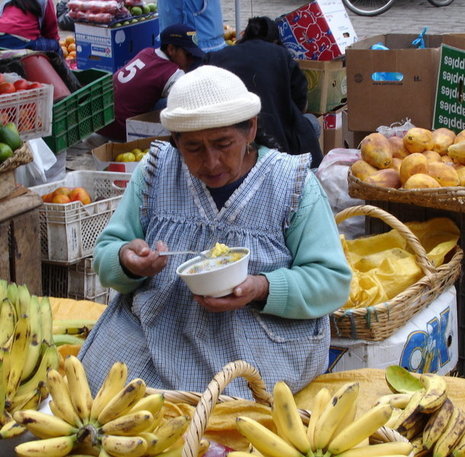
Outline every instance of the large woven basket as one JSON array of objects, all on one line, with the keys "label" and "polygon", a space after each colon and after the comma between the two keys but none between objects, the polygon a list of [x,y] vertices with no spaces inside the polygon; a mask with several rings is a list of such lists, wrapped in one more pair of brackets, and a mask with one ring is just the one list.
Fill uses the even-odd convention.
[{"label": "large woven basket", "polygon": [[351,197],[366,200],[377,201],[389,201],[439,209],[448,210],[458,212],[465,212],[465,187],[443,187],[431,189],[404,189],[386,188],[366,183],[355,177],[349,169],[348,178],[348,192]]},{"label": "large woven basket", "polygon": [[349,217],[358,216],[366,216],[379,218],[392,228],[397,230],[406,240],[416,258],[417,263],[423,272],[424,276],[414,284],[389,301],[365,308],[345,309],[341,308],[330,315],[332,337],[359,339],[373,341],[380,341],[386,339],[411,319],[410,318],[427,306],[460,277],[463,252],[459,246],[455,247],[448,262],[436,268],[429,259],[423,247],[417,238],[406,225],[387,212],[377,207],[369,205],[360,205],[345,209],[336,215],[336,222],[340,223]]},{"label": "large woven basket", "polygon": [[[226,364],[221,371],[217,373],[202,394],[193,392],[164,390],[148,388],[146,392],[151,393],[162,392],[166,400],[176,403],[185,403],[196,406],[190,425],[184,436],[185,440],[182,457],[197,457],[201,440],[207,428],[208,422],[216,403],[243,399],[220,394],[233,379],[243,376],[246,380],[256,402],[272,406],[272,395],[266,390],[266,386],[257,369],[243,360],[239,360]],[[382,427],[373,435],[374,442],[409,441],[395,430]],[[311,412],[300,408],[299,412],[304,424],[308,424]],[[413,457],[413,452],[408,457]]]},{"label": "large woven basket", "polygon": [[4,162],[0,163],[0,173],[1,173],[15,169],[20,166],[28,163],[32,161],[33,157],[28,145],[25,141],[22,146],[14,152],[13,156],[5,160]]}]

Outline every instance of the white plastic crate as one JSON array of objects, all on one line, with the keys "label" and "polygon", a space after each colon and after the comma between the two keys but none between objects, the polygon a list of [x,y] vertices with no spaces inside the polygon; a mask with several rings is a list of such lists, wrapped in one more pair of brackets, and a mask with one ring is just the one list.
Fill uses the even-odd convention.
[{"label": "white plastic crate", "polygon": [[3,125],[9,122],[14,122],[23,140],[49,136],[52,131],[53,88],[53,85],[43,84],[42,87],[5,94],[0,95],[0,120]]},{"label": "white plastic crate", "polygon": [[81,170],[67,173],[65,179],[33,187],[30,189],[42,196],[60,187],[84,187],[91,196],[93,203],[84,206],[80,201],[65,204],[45,203],[40,209],[40,227],[42,260],[67,264],[74,263],[79,260],[92,255],[96,240],[118,205],[125,187],[131,175],[127,173],[119,173]]},{"label": "white plastic crate", "polygon": [[108,304],[111,290],[102,286],[97,275],[94,271],[92,266],[93,258],[89,257],[81,260],[78,263],[70,265],[61,265],[43,262],[42,265],[42,284],[43,294],[47,296],[89,300],[104,304]]}]

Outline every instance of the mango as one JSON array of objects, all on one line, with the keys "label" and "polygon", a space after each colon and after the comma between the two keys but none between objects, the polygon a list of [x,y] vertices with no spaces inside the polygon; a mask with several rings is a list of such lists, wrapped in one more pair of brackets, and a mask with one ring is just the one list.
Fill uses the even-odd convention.
[{"label": "mango", "polygon": [[409,177],[403,186],[406,189],[430,188],[438,188],[442,186],[437,181],[429,175],[424,173],[418,173]]},{"label": "mango", "polygon": [[432,132],[427,129],[416,127],[409,129],[403,138],[403,142],[406,149],[409,153],[419,153],[427,150],[431,150],[433,145],[433,141]]},{"label": "mango", "polygon": [[428,162],[440,162],[442,161],[441,156],[438,152],[432,150],[428,150],[421,153],[427,158]]},{"label": "mango", "polygon": [[409,153],[405,148],[402,138],[395,136],[393,136],[388,138],[388,142],[389,141],[391,145],[391,149],[392,157],[394,158],[398,158],[402,159],[406,157]]},{"label": "mango", "polygon": [[403,160],[400,167],[400,178],[403,185],[405,185],[406,181],[413,175],[420,173],[427,174],[427,166],[428,162],[426,158],[423,154],[419,153],[412,153]]},{"label": "mango", "polygon": [[392,168],[387,168],[389,169],[384,169],[380,170],[368,177],[365,181],[366,183],[375,185],[380,187],[389,188],[397,188],[401,187],[400,175],[398,171]]},{"label": "mango", "polygon": [[395,169],[396,171],[400,173],[400,168],[402,161],[402,159],[395,157],[393,157],[392,162],[391,168]]},{"label": "mango", "polygon": [[392,155],[390,142],[385,136],[379,133],[371,133],[364,138],[360,144],[361,158],[377,169],[385,169],[390,167],[392,162]]},{"label": "mango", "polygon": [[427,174],[436,179],[442,187],[454,187],[459,185],[460,181],[458,174],[455,168],[442,162],[429,162],[428,165],[428,169]]},{"label": "mango", "polygon": [[353,175],[354,176],[359,179],[363,181],[369,176],[373,174],[378,170],[367,162],[363,160],[358,160],[352,164],[351,167],[351,171]]},{"label": "mango", "polygon": [[447,150],[450,145],[453,144],[456,136],[452,130],[445,128],[440,128],[433,131],[432,132],[433,145],[431,149],[436,152],[437,152],[441,155],[447,154]]},{"label": "mango", "polygon": [[465,165],[465,138],[463,141],[456,143],[453,144],[448,147],[448,151],[447,155],[456,162],[460,164]]},{"label": "mango", "polygon": [[458,143],[464,141],[465,141],[465,130],[463,130],[457,134],[455,138],[454,143]]}]

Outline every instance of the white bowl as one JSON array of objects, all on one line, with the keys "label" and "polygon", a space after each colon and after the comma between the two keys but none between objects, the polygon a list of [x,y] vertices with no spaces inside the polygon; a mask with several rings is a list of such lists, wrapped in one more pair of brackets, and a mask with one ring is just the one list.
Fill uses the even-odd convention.
[{"label": "white bowl", "polygon": [[238,260],[224,264],[216,265],[211,270],[191,273],[187,273],[189,269],[197,264],[211,264],[220,261],[223,257],[207,259],[200,256],[195,257],[185,262],[178,267],[176,272],[183,280],[192,292],[197,295],[216,297],[221,297],[230,294],[236,286],[243,282],[246,278],[248,273],[248,265],[250,254],[249,249],[242,247],[235,247],[230,249],[230,253],[244,253],[243,257]]}]

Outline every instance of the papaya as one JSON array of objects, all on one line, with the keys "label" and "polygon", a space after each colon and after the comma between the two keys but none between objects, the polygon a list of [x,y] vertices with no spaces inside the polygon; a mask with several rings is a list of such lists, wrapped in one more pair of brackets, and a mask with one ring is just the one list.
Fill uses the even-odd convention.
[{"label": "papaya", "polygon": [[459,186],[465,186],[465,166],[463,165],[459,165],[455,166],[456,171],[459,178]]},{"label": "papaya", "polygon": [[427,173],[427,159],[423,154],[419,153],[412,153],[403,160],[400,167],[400,177],[402,184],[405,184],[408,179],[413,175],[417,173]]},{"label": "papaya", "polygon": [[352,164],[351,167],[351,171],[353,175],[354,176],[363,181],[369,176],[373,174],[377,171],[377,169],[365,161],[363,160],[358,160]]},{"label": "papaya", "polygon": [[431,149],[441,155],[447,154],[447,150],[450,145],[454,143],[456,135],[452,130],[445,128],[440,128],[433,131],[432,132],[433,145]]},{"label": "papaya", "polygon": [[406,157],[409,153],[405,148],[402,138],[395,136],[393,136],[388,138],[389,143],[390,141],[391,147],[392,157],[394,158],[398,158],[402,159]]},{"label": "papaya", "polygon": [[395,157],[393,157],[392,162],[391,168],[395,169],[396,171],[400,173],[400,168],[402,161],[402,159]]},{"label": "papaya", "polygon": [[407,181],[404,183],[403,187],[406,189],[431,188],[437,188],[441,187],[440,183],[435,179],[429,175],[424,173],[418,173],[409,177]]},{"label": "papaya", "polygon": [[429,162],[428,167],[427,174],[431,176],[436,179],[442,187],[454,187],[460,185],[460,180],[457,172],[455,168],[442,162]]},{"label": "papaya", "polygon": [[433,141],[432,132],[427,129],[417,127],[413,127],[407,131],[403,138],[403,142],[406,149],[409,153],[419,153],[427,150],[431,150],[433,146]]},{"label": "papaya", "polygon": [[377,171],[377,172],[366,178],[364,182],[375,185],[380,187],[391,188],[397,188],[401,187],[401,183],[400,179],[399,172],[393,168],[389,168],[387,169],[382,169]]},{"label": "papaya", "polygon": [[465,165],[465,138],[463,141],[456,143],[453,144],[448,147],[448,156],[456,162],[460,164]]},{"label": "papaya", "polygon": [[433,150],[428,150],[421,153],[426,157],[428,162],[438,162],[442,161],[441,156],[439,153]]},{"label": "papaya", "polygon": [[385,169],[390,167],[392,162],[392,155],[390,142],[385,136],[379,133],[371,133],[363,138],[360,144],[361,158],[377,169]]},{"label": "papaya", "polygon": [[465,141],[465,130],[462,130],[457,134],[455,138],[454,143],[458,143],[464,141]]},{"label": "papaya", "polygon": [[23,142],[20,137],[16,128],[13,123],[14,128],[10,125],[11,126],[6,125],[0,127],[0,142],[8,145],[14,151],[22,146]]}]

